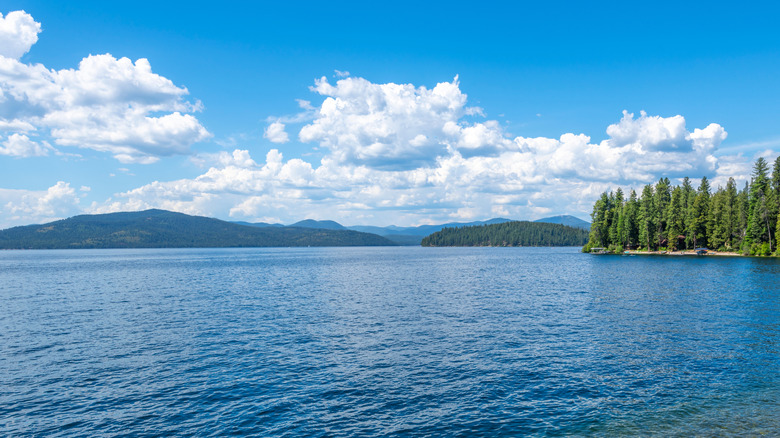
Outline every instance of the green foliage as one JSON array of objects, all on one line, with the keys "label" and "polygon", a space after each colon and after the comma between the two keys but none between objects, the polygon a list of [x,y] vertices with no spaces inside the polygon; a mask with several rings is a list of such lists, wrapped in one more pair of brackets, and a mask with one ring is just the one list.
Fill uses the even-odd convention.
[{"label": "green foliage", "polygon": [[770,214],[773,209],[772,204],[770,188],[770,181],[768,177],[768,164],[764,158],[760,157],[754,165],[753,176],[750,187],[749,204],[749,216],[747,233],[752,242],[763,242],[767,241],[771,242],[772,227],[770,227],[770,223],[776,223],[776,218],[770,218]]},{"label": "green foliage", "polygon": [[98,215],[84,215],[46,224],[17,227],[0,231],[0,249],[57,249],[80,248],[172,248],[195,247],[266,247],[289,246],[373,246],[396,245],[387,239],[373,234],[347,230],[334,230],[288,227],[273,227],[257,228],[204,217],[193,216],[161,210],[149,210],[140,212],[117,213]]},{"label": "green foliage", "polygon": [[520,221],[496,224],[455,228],[445,228],[424,238],[421,246],[560,246],[579,246],[587,243],[588,237],[588,232],[582,229],[556,224]]},{"label": "green foliage", "polygon": [[693,189],[689,178],[685,178],[680,186],[672,186],[668,178],[661,178],[656,185],[645,185],[638,200],[633,189],[627,201],[624,197],[620,188],[615,192],[604,192],[594,205],[592,215],[592,224],[586,248],[599,247],[620,249],[625,248],[642,248],[646,250],[675,250],[709,247],[764,256],[779,253],[780,239],[777,232],[780,228],[780,156],[775,160],[771,178],[766,160],[760,157],[755,164],[751,182],[738,192],[734,179],[730,178],[725,188],[720,187],[712,194],[709,181],[705,176],[697,189]]}]

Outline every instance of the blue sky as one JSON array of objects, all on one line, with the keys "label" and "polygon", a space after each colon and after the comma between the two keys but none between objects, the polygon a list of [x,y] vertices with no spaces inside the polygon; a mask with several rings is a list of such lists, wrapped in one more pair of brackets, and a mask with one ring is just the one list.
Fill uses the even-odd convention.
[{"label": "blue sky", "polygon": [[773,5],[657,2],[649,4],[562,2],[472,4],[455,2],[329,3],[66,2],[5,1],[0,36],[0,228],[81,214],[157,207],[233,220],[293,222],[304,218],[333,219],[345,224],[404,225],[506,217],[523,220],[568,213],[587,219],[593,200],[604,190],[620,186],[638,188],[663,176],[745,180],[757,155],[773,159],[780,153],[780,83],[780,34],[774,21],[780,11]]}]

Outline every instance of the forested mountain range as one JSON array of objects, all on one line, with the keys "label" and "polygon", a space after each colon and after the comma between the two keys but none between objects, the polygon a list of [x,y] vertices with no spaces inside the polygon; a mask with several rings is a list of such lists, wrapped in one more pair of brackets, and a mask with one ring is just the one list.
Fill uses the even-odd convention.
[{"label": "forested mountain range", "polygon": [[296,227],[252,227],[206,217],[194,216],[162,210],[148,210],[139,212],[128,212],[93,215],[82,215],[41,225],[32,225],[0,230],[0,249],[54,249],[77,248],[148,248],[213,247],[339,246],[381,246],[396,245],[392,241],[377,235],[349,230],[334,230]]},{"label": "forested mountain range", "polygon": [[558,224],[539,222],[513,221],[503,223],[455,228],[445,228],[424,238],[422,242],[422,246],[579,246],[588,241],[588,231],[581,229]]},{"label": "forested mountain range", "polygon": [[[388,226],[384,227],[363,225],[345,226],[333,221],[320,221],[308,219],[288,226],[294,227],[299,226],[312,228],[335,229],[347,229],[375,234],[386,237],[400,245],[419,245],[424,237],[446,228],[456,228],[479,225],[485,225],[511,222],[511,219],[501,218],[495,218],[483,221],[476,221],[463,223],[455,222],[433,225],[426,225],[411,227]],[[536,220],[535,222],[556,223],[590,230],[590,223],[570,215],[560,215]],[[257,223],[235,222],[248,225],[261,227],[270,226],[284,226],[280,224]]]},{"label": "forested mountain range", "polygon": [[593,207],[591,228],[588,243],[582,250],[587,251],[594,247],[603,247],[618,251],[628,247],[653,250],[679,250],[706,247],[720,251],[735,251],[747,255],[764,255],[777,254],[780,241],[777,232],[780,227],[780,156],[775,160],[771,176],[768,162],[760,157],[754,164],[751,181],[740,190],[733,178],[729,179],[725,187],[718,187],[713,193],[707,177],[701,179],[698,188],[694,188],[689,179],[685,178],[680,186],[672,186],[668,178],[662,178],[654,185],[645,185],[639,195],[633,189],[627,196],[619,187],[615,192],[603,193]]}]

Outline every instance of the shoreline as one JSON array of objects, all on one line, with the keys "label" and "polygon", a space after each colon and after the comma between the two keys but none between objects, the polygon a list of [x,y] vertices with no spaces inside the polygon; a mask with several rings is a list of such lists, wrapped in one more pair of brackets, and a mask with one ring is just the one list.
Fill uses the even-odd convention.
[{"label": "shoreline", "polygon": [[[671,251],[646,251],[628,250],[621,254],[634,255],[654,255],[677,256],[700,256],[693,250]],[[740,257],[750,257],[736,252],[729,252],[727,251],[721,252],[710,250],[705,254],[700,255],[703,256],[717,256]]]}]

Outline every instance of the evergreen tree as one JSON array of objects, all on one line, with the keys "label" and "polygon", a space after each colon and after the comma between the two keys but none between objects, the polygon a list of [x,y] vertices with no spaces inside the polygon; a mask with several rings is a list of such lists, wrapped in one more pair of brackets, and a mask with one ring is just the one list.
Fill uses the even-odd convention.
[{"label": "evergreen tree", "polygon": [[654,190],[652,185],[646,185],[643,189],[642,195],[640,199],[640,207],[639,222],[640,226],[639,231],[639,239],[642,245],[649,249],[653,247],[656,225],[655,221],[656,215]]},{"label": "evergreen tree", "polygon": [[780,247],[780,156],[775,161],[770,177],[768,162],[761,157],[755,163],[751,181],[738,191],[736,181],[730,177],[725,188],[720,187],[712,194],[708,177],[703,177],[698,188],[693,188],[688,177],[678,186],[672,186],[668,178],[661,178],[657,183],[644,186],[640,198],[633,189],[627,199],[620,187],[614,192],[605,192],[594,205],[589,245],[605,247],[624,247],[637,245],[652,250],[665,246],[671,249],[706,247],[721,250],[740,250],[744,253],[768,255]]},{"label": "evergreen tree", "polygon": [[740,221],[739,220],[739,206],[738,191],[736,185],[736,181],[732,178],[728,179],[724,196],[724,216],[725,240],[724,245],[728,249],[738,248],[740,239],[739,232]]},{"label": "evergreen tree", "polygon": [[[748,235],[752,244],[751,252],[755,253],[760,245],[768,242],[771,246],[772,239],[771,230],[769,226],[770,220],[770,204],[769,199],[770,181],[768,177],[768,166],[766,160],[761,156],[756,162],[754,166],[749,197]],[[776,223],[776,219],[772,221]]]},{"label": "evergreen tree", "polygon": [[725,205],[726,197],[726,193],[724,189],[719,187],[717,191],[711,196],[709,220],[707,233],[709,237],[709,246],[719,250],[725,249],[725,245],[727,240],[728,229],[728,221],[726,218],[726,209]]},{"label": "evergreen tree", "polygon": [[610,238],[610,244],[619,245],[623,245],[625,230],[625,219],[623,210],[624,198],[623,191],[619,187],[611,198],[612,210],[611,215],[612,221],[611,221],[609,234]]},{"label": "evergreen tree", "polygon": [[638,201],[636,191],[632,189],[625,207],[625,212],[626,246],[633,246],[639,244],[639,232],[640,226],[639,222],[640,208],[639,199]]},{"label": "evergreen tree", "polygon": [[671,199],[670,188],[670,181],[666,178],[661,178],[655,188],[655,200],[654,204],[655,210],[655,224],[656,228],[655,233],[655,239],[659,248],[665,239],[666,231],[666,222],[665,213]]},{"label": "evergreen tree", "polygon": [[678,249],[678,236],[684,232],[685,224],[684,217],[685,209],[684,211],[683,192],[682,188],[678,186],[672,190],[669,208],[667,208],[666,217],[668,246],[671,250]]},{"label": "evergreen tree", "polygon": [[589,236],[589,241],[588,245],[591,247],[607,247],[609,244],[608,240],[609,236],[609,195],[605,192],[595,204],[591,216],[591,228]]},{"label": "evergreen tree", "polygon": [[696,195],[692,209],[693,241],[695,247],[703,247],[707,245],[707,226],[709,214],[710,188],[707,178],[703,177]]},{"label": "evergreen tree", "polygon": [[[776,158],[774,163],[771,180],[769,219],[770,219],[770,226],[774,221],[774,224],[771,228],[772,235],[774,235],[780,243],[780,236],[778,236],[778,230],[780,229],[777,224],[780,223],[780,156]],[[776,245],[775,248],[780,248],[780,245]],[[776,218],[773,222],[772,218]]]},{"label": "evergreen tree", "polygon": [[749,214],[749,187],[747,181],[744,188],[739,192],[737,201],[738,205],[737,217],[738,223],[738,228],[737,226],[739,243],[738,247],[742,249],[743,252],[749,252],[750,240],[747,231]]},{"label": "evergreen tree", "polygon": [[681,186],[684,206],[683,218],[684,222],[683,233],[686,237],[685,241],[686,249],[690,249],[694,247],[693,242],[694,216],[693,213],[693,206],[696,196],[696,192],[691,183],[689,178],[685,177]]}]

